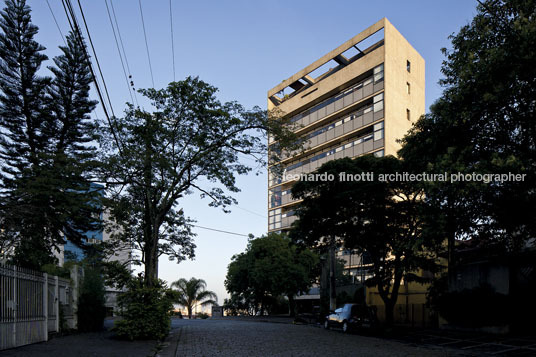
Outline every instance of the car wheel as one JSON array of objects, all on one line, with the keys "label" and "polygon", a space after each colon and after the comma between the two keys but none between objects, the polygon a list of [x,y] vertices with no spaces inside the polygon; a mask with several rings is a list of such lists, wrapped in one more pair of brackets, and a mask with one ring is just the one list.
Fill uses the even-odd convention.
[{"label": "car wheel", "polygon": [[342,329],[344,333],[347,333],[349,331],[349,327],[347,321],[344,321],[343,324]]},{"label": "car wheel", "polygon": [[329,329],[329,323],[327,319],[326,319],[324,323],[324,327],[325,329]]}]

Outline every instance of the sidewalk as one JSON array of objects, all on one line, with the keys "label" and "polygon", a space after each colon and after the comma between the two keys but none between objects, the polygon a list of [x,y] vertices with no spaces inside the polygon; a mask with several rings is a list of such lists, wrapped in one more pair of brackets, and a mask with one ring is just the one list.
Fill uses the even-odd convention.
[{"label": "sidewalk", "polygon": [[130,341],[118,340],[113,338],[113,333],[108,331],[101,332],[73,334],[68,336],[58,337],[52,339],[46,342],[38,343],[7,350],[0,351],[1,357],[21,357],[25,356],[48,357],[78,356],[83,357],[89,356],[110,357],[139,357],[154,356],[157,350],[158,345],[157,341]]}]

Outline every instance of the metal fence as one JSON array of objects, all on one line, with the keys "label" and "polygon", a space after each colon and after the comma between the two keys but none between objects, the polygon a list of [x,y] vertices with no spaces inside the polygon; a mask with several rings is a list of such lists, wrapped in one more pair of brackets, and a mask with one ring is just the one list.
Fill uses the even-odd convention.
[{"label": "metal fence", "polygon": [[71,280],[60,278],[31,270],[0,263],[0,350],[48,340],[48,332],[58,332],[60,328],[60,307],[63,311],[64,322],[68,328],[74,328],[76,324],[73,306],[75,301],[71,284]]}]

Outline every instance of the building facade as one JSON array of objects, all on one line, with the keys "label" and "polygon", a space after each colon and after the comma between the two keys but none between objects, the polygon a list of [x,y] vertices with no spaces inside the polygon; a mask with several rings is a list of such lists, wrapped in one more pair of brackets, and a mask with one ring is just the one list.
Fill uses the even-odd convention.
[{"label": "building facade", "polygon": [[[425,111],[425,61],[388,20],[384,18],[270,90],[268,94],[268,110],[276,110],[288,118],[296,133],[305,139],[304,150],[282,158],[270,166],[280,165],[284,175],[278,176],[269,170],[268,185],[268,232],[287,231],[296,219],[295,209],[299,201],[291,199],[290,191],[297,175],[313,172],[327,161],[348,157],[352,158],[368,154],[380,156],[395,155],[400,146],[397,142],[409,130],[411,126]],[[361,259],[356,257],[355,264],[362,264]],[[273,138],[269,138],[269,145],[273,144]]]}]

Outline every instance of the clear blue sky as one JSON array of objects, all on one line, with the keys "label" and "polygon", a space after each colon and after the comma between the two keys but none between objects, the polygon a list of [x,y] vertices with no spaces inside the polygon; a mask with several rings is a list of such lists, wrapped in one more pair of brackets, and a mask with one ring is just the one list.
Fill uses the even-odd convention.
[{"label": "clear blue sky", "polygon": [[[261,1],[242,0],[228,1],[172,1],[175,43],[176,79],[182,79],[189,75],[195,75],[219,88],[219,98],[223,101],[236,100],[248,107],[256,105],[266,108],[266,95],[268,90],[383,17],[387,17],[426,60],[426,108],[441,94],[437,82],[441,78],[440,67],[443,59],[440,48],[449,46],[448,36],[470,21],[475,14],[476,0],[426,1],[422,0],[358,1],[295,1],[283,0]],[[238,179],[242,192],[236,196],[242,209],[235,207],[230,215],[210,207],[195,194],[179,203],[186,213],[197,220],[199,225],[246,234],[252,232],[256,237],[266,232],[267,184],[266,174],[256,176],[252,175]],[[164,258],[160,264],[160,277],[168,281],[195,276],[206,280],[209,288],[217,293],[221,304],[227,295],[223,284],[227,268],[232,255],[244,251],[248,238],[209,231],[195,228],[197,247],[195,260],[176,264]],[[117,115],[124,109],[124,103],[130,100],[108,17],[104,0],[81,0],[110,94]],[[155,84],[158,89],[173,80],[169,4],[168,0],[142,0]],[[113,0],[135,86],[139,88],[152,87],[137,0]],[[27,0],[33,11],[33,22],[41,28],[37,38],[47,49],[46,54],[51,58],[59,53],[57,46],[63,43],[45,0]],[[69,30],[60,0],[48,0],[64,34]],[[100,108],[96,115],[102,115]]]}]

